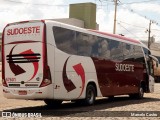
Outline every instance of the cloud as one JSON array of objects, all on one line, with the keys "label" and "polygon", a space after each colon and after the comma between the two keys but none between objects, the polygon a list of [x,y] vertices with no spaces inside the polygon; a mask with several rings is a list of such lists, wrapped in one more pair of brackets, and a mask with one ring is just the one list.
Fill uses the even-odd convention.
[{"label": "cloud", "polygon": [[[150,21],[144,17],[139,15],[139,14],[132,12],[126,9],[121,9],[118,11],[118,15],[117,20],[124,22],[124,23],[120,23],[121,26],[118,27],[123,27],[124,30],[122,31],[125,35],[126,33],[128,37],[130,37],[141,40],[148,40],[148,32],[144,32],[148,30],[146,29],[149,29],[149,23]],[[156,40],[156,41],[160,41],[159,34],[160,30],[160,26],[158,26],[154,23],[152,23],[151,26],[151,32],[150,37],[155,36]],[[145,8],[144,6],[142,12],[146,12],[147,6],[145,10]],[[124,24],[127,23],[129,24]],[[150,5],[149,3],[148,5]],[[135,7],[134,9],[136,9]],[[128,31],[128,35],[127,33]],[[148,7],[149,9],[149,6]],[[128,30],[125,30],[126,29]]]},{"label": "cloud", "polygon": [[[3,29],[7,23],[11,23],[13,22],[26,20],[43,19],[65,18],[68,18],[69,14],[69,6],[64,5],[66,1],[64,0],[12,0],[0,0],[0,24],[0,31],[1,33]],[[123,34],[127,37],[134,38],[134,39],[147,40],[148,38],[148,33],[145,33],[145,32],[149,25],[149,20],[148,20],[141,16],[122,7],[118,6],[117,15],[117,21],[116,34]],[[107,31],[105,32],[113,33],[114,12],[113,7],[112,5],[112,8],[106,11],[106,9],[97,9],[97,18],[96,20],[99,25],[99,29],[102,31]],[[149,3],[144,3],[142,4],[134,4],[130,5],[130,8],[134,10],[138,11],[142,13],[151,12],[153,13],[152,16],[154,15],[155,17],[155,13],[160,14],[160,5],[153,4]],[[156,36],[156,40],[160,41],[160,37],[159,33],[160,27],[155,24],[152,24],[151,29],[152,27],[151,36]],[[15,1],[17,2],[12,2]]]},{"label": "cloud", "polygon": [[[149,28],[149,20],[148,20],[144,17],[139,15],[139,14],[132,12],[129,10],[124,8],[120,8],[120,6],[117,11],[117,19],[116,30],[116,34],[122,34],[126,36],[127,37],[140,40],[148,40],[148,32],[145,31]],[[112,10],[109,11],[108,14],[102,9],[97,11],[97,22],[99,23],[99,27],[101,31],[105,31],[111,33],[113,33],[113,29],[114,15],[114,11]],[[152,28],[151,32],[151,36],[155,36],[156,40],[156,41],[160,41],[160,35],[159,37],[160,27],[155,24],[152,24],[151,27]]]},{"label": "cloud", "polygon": [[149,21],[143,17],[142,17],[135,13],[131,13],[129,10],[125,9],[120,9],[118,12],[117,19],[117,23],[119,23],[119,27],[117,28],[122,29],[123,29],[122,34],[127,34],[127,36],[137,39],[141,39],[142,37],[146,37],[146,35],[145,31],[148,27],[148,23]]},{"label": "cloud", "polygon": [[105,11],[102,9],[98,9],[96,13],[96,21],[99,25],[99,29],[103,31],[106,31],[107,26],[107,22],[106,19],[107,15]]},{"label": "cloud", "polygon": [[68,17],[68,7],[66,6],[61,6],[64,4],[64,0],[28,0],[27,1],[23,0],[0,0],[0,19],[0,31],[2,31],[6,24],[14,22],[26,20],[43,19],[52,19],[57,18]]},{"label": "cloud", "polygon": [[136,10],[139,11],[151,12],[155,12],[159,14],[160,14],[160,10],[159,7],[160,9],[160,4],[146,3],[142,3],[140,4],[133,4],[130,6],[131,8]]},{"label": "cloud", "polygon": [[[129,10],[125,9],[118,9],[117,14],[116,34],[124,34],[125,36],[137,39],[136,36],[143,37],[145,36],[146,38],[145,27],[147,24],[148,26],[148,21],[144,18],[138,15],[139,14],[131,13]],[[98,26],[100,26],[100,30],[105,31],[111,33],[113,33],[114,16],[114,12],[113,10],[111,11],[107,14],[102,10],[98,10],[100,11],[97,11],[97,21],[100,25]],[[140,30],[142,31],[137,31],[139,28],[134,27],[134,25],[137,26],[144,27],[144,28]],[[125,24],[126,23],[128,24]]]}]

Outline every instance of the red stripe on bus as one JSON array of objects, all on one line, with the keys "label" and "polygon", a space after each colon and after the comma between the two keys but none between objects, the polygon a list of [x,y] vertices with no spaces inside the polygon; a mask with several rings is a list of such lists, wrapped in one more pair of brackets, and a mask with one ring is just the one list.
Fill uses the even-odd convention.
[{"label": "red stripe on bus", "polygon": [[3,31],[2,36],[2,82],[3,80],[2,84],[4,85],[5,82],[6,85],[7,86],[5,79],[5,59],[4,55],[5,57],[4,48],[4,34],[5,30],[8,25],[7,24]]}]

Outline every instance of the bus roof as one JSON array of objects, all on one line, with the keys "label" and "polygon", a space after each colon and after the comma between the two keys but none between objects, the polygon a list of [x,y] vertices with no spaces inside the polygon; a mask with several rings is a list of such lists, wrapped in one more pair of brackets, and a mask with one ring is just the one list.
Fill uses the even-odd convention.
[{"label": "bus roof", "polygon": [[96,34],[96,33],[100,35],[100,34],[105,36],[108,37],[116,38],[120,40],[121,41],[122,40],[123,41],[124,39],[124,43],[126,41],[127,42],[139,45],[143,47],[148,49],[146,45],[141,42],[141,41],[129,38],[127,38],[123,36],[118,35],[105,32],[99,31],[100,30],[87,29],[83,28],[68,24],[56,21],[52,20],[43,20],[47,22],[52,22],[59,23],[59,24],[67,26],[73,28],[74,26],[75,30],[77,29],[81,31],[86,32],[88,31]]},{"label": "bus roof", "polygon": [[21,21],[10,23],[7,24],[7,26],[19,24],[31,22],[31,23],[34,22],[44,22],[46,20],[27,20],[25,21]]},{"label": "bus roof", "polygon": [[32,22],[53,22],[58,23],[64,25],[73,27],[83,31],[83,30],[88,31],[99,34],[103,35],[107,37],[111,37],[119,39],[123,41],[123,40],[127,42],[136,43],[134,44],[139,44],[139,45],[144,47],[147,48],[143,43],[139,41],[134,39],[128,38],[118,35],[109,33],[96,30],[90,29],[81,28],[76,26],[70,25],[65,23],[59,22],[53,20],[49,20],[45,19],[47,20],[33,20],[21,21],[19,22],[9,23],[7,26],[15,24],[23,23]]}]

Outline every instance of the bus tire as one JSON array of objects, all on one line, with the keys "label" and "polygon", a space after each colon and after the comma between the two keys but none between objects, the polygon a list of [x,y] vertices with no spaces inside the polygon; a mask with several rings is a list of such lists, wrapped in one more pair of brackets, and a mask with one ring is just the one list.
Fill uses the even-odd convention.
[{"label": "bus tire", "polygon": [[74,104],[79,106],[84,105],[84,100],[83,99],[79,99],[77,100],[72,100],[70,101],[75,103]]},{"label": "bus tire", "polygon": [[88,85],[86,89],[86,96],[84,100],[85,105],[93,105],[95,103],[96,93],[95,87],[92,85]]},{"label": "bus tire", "polygon": [[144,90],[142,86],[139,88],[139,91],[136,95],[137,100],[138,99],[142,99],[144,96]]},{"label": "bus tire", "polygon": [[130,96],[129,94],[130,98],[137,99],[142,99],[144,96],[144,90],[142,86],[139,88],[139,92],[135,94],[130,94]]},{"label": "bus tire", "polygon": [[110,101],[114,101],[114,96],[108,96],[108,100]]},{"label": "bus tire", "polygon": [[48,107],[54,107],[52,108],[60,106],[62,102],[61,100],[55,100],[49,99],[45,99],[44,101]]}]

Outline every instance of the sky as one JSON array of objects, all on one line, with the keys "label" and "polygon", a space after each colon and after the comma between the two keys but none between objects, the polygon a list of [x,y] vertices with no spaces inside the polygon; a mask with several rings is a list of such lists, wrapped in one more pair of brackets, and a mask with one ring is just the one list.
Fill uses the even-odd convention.
[{"label": "sky", "polygon": [[[99,25],[99,30],[104,32],[113,33],[114,11],[114,0],[80,0],[82,1],[76,0],[0,0],[0,32],[2,32],[4,27],[9,23],[20,21],[28,20],[47,19],[68,18],[69,16],[69,4],[77,3],[92,2],[96,4],[97,5],[96,20]],[[152,21],[151,28],[151,37],[154,37],[157,42],[160,42],[160,0],[118,0],[117,13],[116,30],[116,34],[122,34],[127,37],[134,39],[143,40],[148,40],[148,33],[150,19]]]}]

